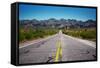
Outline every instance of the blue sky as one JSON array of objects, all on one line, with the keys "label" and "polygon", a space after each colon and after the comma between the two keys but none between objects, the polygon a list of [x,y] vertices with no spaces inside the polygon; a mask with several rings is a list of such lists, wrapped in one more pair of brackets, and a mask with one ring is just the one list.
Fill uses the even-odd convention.
[{"label": "blue sky", "polygon": [[20,4],[19,7],[19,19],[22,20],[30,20],[34,19],[41,20],[46,20],[51,18],[60,19],[62,18],[67,19],[73,19],[85,21],[89,19],[96,20],[96,9],[94,8],[85,8],[71,7],[64,7],[52,6],[48,6],[34,5]]}]

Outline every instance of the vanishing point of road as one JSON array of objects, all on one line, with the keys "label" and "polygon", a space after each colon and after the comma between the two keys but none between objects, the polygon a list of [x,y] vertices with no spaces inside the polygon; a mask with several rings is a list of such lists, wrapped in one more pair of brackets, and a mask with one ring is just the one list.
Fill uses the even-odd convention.
[{"label": "vanishing point of road", "polygon": [[70,61],[74,61],[89,60],[95,60],[96,58],[96,43],[91,41],[80,39],[76,38],[63,34],[61,30],[60,29],[59,33],[56,34],[47,38],[45,38],[39,41],[35,42],[31,43],[33,42],[24,45],[24,46],[19,47],[19,62],[20,64],[35,63],[44,63],[55,62]]}]

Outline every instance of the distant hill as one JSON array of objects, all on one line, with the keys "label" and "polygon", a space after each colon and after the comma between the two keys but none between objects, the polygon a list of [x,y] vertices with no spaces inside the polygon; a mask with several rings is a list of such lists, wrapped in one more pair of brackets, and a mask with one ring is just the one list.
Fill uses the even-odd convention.
[{"label": "distant hill", "polygon": [[57,28],[69,28],[67,27],[72,28],[95,28],[96,26],[96,21],[92,20],[83,21],[79,21],[74,19],[69,19],[65,20],[67,19],[62,19],[58,20],[54,18],[50,18],[52,19],[44,20],[35,20],[37,19],[29,20],[20,20],[19,22],[20,26],[22,26],[27,28],[30,27],[35,28],[39,27],[37,28],[41,27],[46,28],[44,27]]}]

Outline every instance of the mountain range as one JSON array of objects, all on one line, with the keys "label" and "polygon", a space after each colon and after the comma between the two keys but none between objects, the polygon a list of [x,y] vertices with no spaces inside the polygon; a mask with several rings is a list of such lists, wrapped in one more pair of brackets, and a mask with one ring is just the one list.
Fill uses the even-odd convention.
[{"label": "mountain range", "polygon": [[27,28],[29,27],[36,28],[43,27],[46,28],[44,27],[57,28],[95,28],[96,26],[96,21],[89,19],[91,20],[84,21],[72,19],[62,19],[58,20],[54,18],[51,18],[47,20],[39,20],[35,19],[31,20],[21,20],[19,21],[19,25]]}]

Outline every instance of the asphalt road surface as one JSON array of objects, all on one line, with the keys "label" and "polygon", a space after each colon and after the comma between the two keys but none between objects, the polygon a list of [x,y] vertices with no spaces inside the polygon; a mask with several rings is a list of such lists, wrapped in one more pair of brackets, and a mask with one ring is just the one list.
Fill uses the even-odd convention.
[{"label": "asphalt road surface", "polygon": [[95,60],[96,58],[96,43],[86,40],[84,40],[76,38],[63,34],[61,30],[60,29],[59,33],[58,33],[54,35],[49,37],[37,42],[33,43],[29,43],[26,45],[19,47],[19,62],[20,64],[35,63],[44,63],[55,62],[70,61],[90,60]]}]

